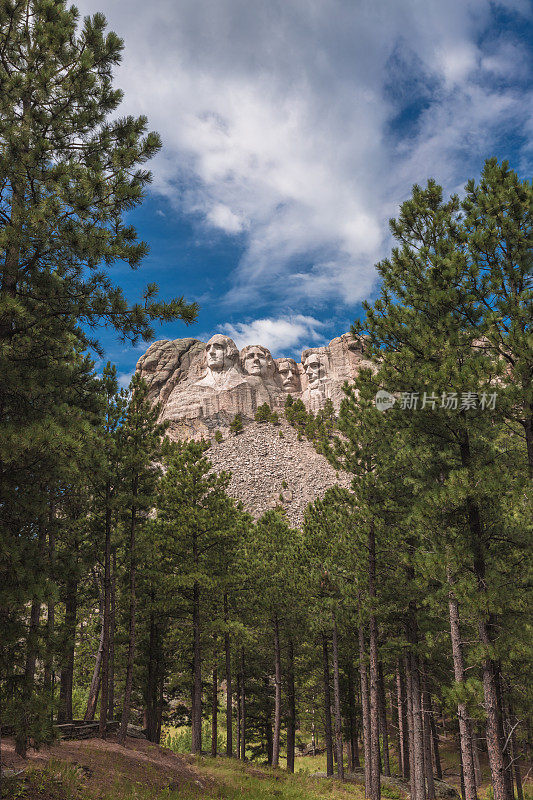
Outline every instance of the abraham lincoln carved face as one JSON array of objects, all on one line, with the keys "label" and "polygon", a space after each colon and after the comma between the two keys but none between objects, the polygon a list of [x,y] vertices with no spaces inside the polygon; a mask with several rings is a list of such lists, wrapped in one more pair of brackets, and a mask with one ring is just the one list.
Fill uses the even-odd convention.
[{"label": "abraham lincoln carved face", "polygon": [[327,368],[327,358],[326,354],[315,350],[306,350],[302,355],[302,359],[304,370],[308,380],[308,385],[310,389],[316,388],[323,381],[326,376]]}]

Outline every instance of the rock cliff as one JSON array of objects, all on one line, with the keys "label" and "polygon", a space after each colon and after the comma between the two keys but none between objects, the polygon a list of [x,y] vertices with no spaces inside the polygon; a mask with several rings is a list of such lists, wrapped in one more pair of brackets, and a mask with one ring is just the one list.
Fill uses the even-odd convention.
[{"label": "rock cliff", "polygon": [[[161,419],[169,422],[168,435],[176,440],[190,438],[211,440],[210,458],[216,470],[225,469],[232,472],[231,492],[255,516],[281,503],[286,509],[292,524],[300,526],[306,505],[335,483],[349,485],[348,476],[338,475],[322,456],[318,455],[311,444],[298,438],[296,432],[284,422],[279,426],[253,421],[259,406],[266,403],[282,417],[283,406],[289,394],[301,399],[307,409],[316,413],[329,398],[337,410],[343,397],[342,386],[353,379],[361,367],[371,365],[365,357],[365,341],[345,334],[332,340],[328,346],[304,349],[300,363],[291,358],[273,359],[268,349],[260,345],[248,345],[240,351],[229,337],[216,334],[206,344],[193,338],[154,342],[139,361],[136,368],[148,384],[151,400],[161,406]],[[240,435],[231,435],[229,425],[238,412],[243,417],[244,429]],[[214,436],[219,430],[223,440],[217,443]]]}]

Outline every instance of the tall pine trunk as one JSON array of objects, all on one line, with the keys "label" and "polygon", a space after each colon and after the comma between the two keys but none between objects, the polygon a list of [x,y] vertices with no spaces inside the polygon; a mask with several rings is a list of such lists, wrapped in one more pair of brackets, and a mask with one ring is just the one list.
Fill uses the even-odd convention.
[{"label": "tall pine trunk", "polygon": [[279,766],[280,743],[281,727],[281,660],[278,616],[275,613],[274,620],[274,655],[275,665],[274,663],[275,672],[274,676],[275,690],[274,720],[273,745],[272,766],[276,768]]},{"label": "tall pine trunk", "polygon": [[519,752],[516,739],[516,730],[518,723],[511,701],[509,700],[508,706],[509,710],[509,719],[511,727],[511,731],[510,738],[512,761],[514,768],[515,779],[517,796],[518,800],[524,800],[524,796],[519,758]]},{"label": "tall pine trunk", "polygon": [[123,745],[126,739],[132,692],[134,662],[136,643],[136,536],[137,514],[136,499],[138,491],[138,480],[135,476],[132,486],[132,492],[133,498],[131,510],[129,548],[130,553],[129,588],[129,629],[126,678],[121,723],[118,735],[118,742]]},{"label": "tall pine trunk", "polygon": [[[500,736],[499,706],[495,666],[491,658],[492,644],[487,614],[481,610],[478,619],[478,629],[479,639],[485,650],[482,666],[482,677],[486,718],[486,741],[494,795],[494,800],[513,800],[509,793],[509,788],[506,779],[503,746]],[[487,595],[486,568],[483,547],[483,529],[479,507],[472,497],[468,496],[466,500],[466,508],[473,558],[473,567],[479,593],[482,598]],[[468,432],[464,431],[463,439],[460,444],[461,461],[464,469],[471,473],[471,456]]]},{"label": "tall pine trunk", "polygon": [[[49,599],[47,605],[47,619],[46,648],[44,668],[44,689],[53,710],[54,692],[55,688],[54,669],[54,654],[55,616],[55,603],[53,599]],[[48,542],[48,561],[49,575],[53,581],[55,578],[55,540],[54,523],[55,513],[53,505],[50,510],[49,519]]]},{"label": "tall pine trunk", "polygon": [[192,698],[192,727],[191,750],[192,754],[201,753],[202,743],[202,696],[201,663],[201,639],[200,606],[200,588],[198,582],[195,581],[193,587],[193,675]]},{"label": "tall pine trunk", "polygon": [[211,756],[215,758],[217,754],[218,726],[218,674],[216,660],[216,656],[212,671],[212,685],[211,714],[212,719],[211,736]]},{"label": "tall pine trunk", "polygon": [[324,711],[325,731],[327,770],[327,776],[333,776],[333,744],[332,729],[331,706],[331,699],[329,662],[328,643],[326,634],[322,633],[323,670],[324,698]]},{"label": "tall pine trunk", "polygon": [[113,547],[112,554],[111,589],[110,606],[109,643],[109,654],[108,709],[108,719],[113,720],[115,715],[115,694],[114,690],[115,676],[115,639],[116,617],[116,549]]},{"label": "tall pine trunk", "polygon": [[435,716],[432,703],[431,694],[428,690],[428,703],[430,718],[430,722],[433,745],[433,751],[435,766],[435,770],[438,780],[442,780],[443,776],[439,750],[439,740],[436,725]]},{"label": "tall pine trunk", "polygon": [[406,705],[409,747],[408,745],[409,771],[410,793],[411,798],[415,799],[417,795],[415,779],[414,752],[415,747],[414,742],[414,729],[413,712],[412,693],[411,672],[410,657],[408,651],[404,656],[404,667],[406,698]]},{"label": "tall pine trunk", "polygon": [[289,638],[288,647],[287,680],[287,696],[288,712],[287,735],[287,771],[294,774],[295,758],[296,713],[295,681],[294,668],[294,646],[292,638]]},{"label": "tall pine trunk", "polygon": [[[476,781],[473,757],[471,729],[466,703],[458,701],[457,708],[461,756],[463,770],[464,792],[465,790],[464,800],[477,800]],[[460,629],[460,623],[458,603],[453,590],[454,581],[449,565],[447,571],[447,580],[449,587],[448,600],[451,640],[455,682],[459,685],[465,684],[465,670]]]},{"label": "tall pine trunk", "polygon": [[65,588],[65,610],[62,660],[60,674],[60,688],[59,705],[57,718],[59,723],[73,722],[73,703],[72,699],[76,633],[77,613],[77,581],[70,573]]},{"label": "tall pine trunk", "polygon": [[379,689],[379,711],[380,729],[382,740],[383,762],[383,774],[388,777],[390,777],[390,764],[389,755],[388,734],[386,708],[386,698],[384,680],[381,660],[378,665]]},{"label": "tall pine trunk", "polygon": [[86,710],[84,717],[84,722],[92,722],[94,719],[100,689],[101,677],[101,667],[104,643],[103,610],[103,593],[100,596],[100,610],[101,630],[98,648],[96,655],[90,687]]},{"label": "tall pine trunk", "polygon": [[410,780],[409,745],[409,733],[405,681],[403,671],[400,659],[398,659],[396,669],[396,681],[397,697],[398,719],[400,750],[399,765],[402,776],[406,780]]},{"label": "tall pine trunk", "polygon": [[350,770],[353,771],[360,768],[359,750],[357,734],[357,723],[354,688],[353,675],[353,667],[350,660],[347,667],[348,690],[348,707],[349,719],[350,741]]},{"label": "tall pine trunk", "polygon": [[226,628],[224,636],[225,662],[226,698],[226,754],[229,759],[233,756],[233,733],[232,710],[232,696],[231,663],[230,636],[227,629],[228,621],[228,596],[224,593],[224,619]]},{"label": "tall pine trunk", "polygon": [[29,737],[31,708],[34,687],[36,666],[38,650],[38,637],[41,609],[41,602],[37,599],[33,599],[31,606],[27,642],[27,646],[19,721],[19,725],[15,739],[15,750],[20,757],[26,758]]},{"label": "tall pine trunk", "polygon": [[238,670],[236,678],[236,730],[237,738],[236,742],[237,758],[240,759],[241,757],[241,674]]},{"label": "tall pine trunk", "polygon": [[99,738],[106,738],[109,691],[109,656],[110,644],[111,570],[111,486],[108,480],[105,490],[105,529],[104,552],[104,592],[103,615],[103,644],[101,674],[101,691],[99,725]]},{"label": "tall pine trunk", "polygon": [[424,759],[426,779],[427,795],[428,800],[435,800],[435,788],[433,770],[432,747],[432,742],[430,716],[430,711],[428,699],[427,683],[424,669],[420,674],[421,684],[422,716],[423,720],[424,748]]},{"label": "tall pine trunk", "polygon": [[358,630],[359,652],[359,661],[361,692],[361,698],[363,729],[364,759],[365,783],[365,797],[371,797],[372,776],[371,765],[371,742],[370,719],[370,705],[368,679],[368,674],[366,666],[365,639],[364,628],[361,623]]},{"label": "tall pine trunk", "polygon": [[412,800],[426,800],[426,792],[424,754],[423,716],[418,657],[416,650],[417,644],[416,621],[416,610],[413,603],[410,603],[410,608],[406,631],[410,647],[406,660],[406,670],[409,711],[409,718],[412,729],[412,737],[410,743],[412,743],[412,759],[410,767],[411,775],[411,792]]},{"label": "tall pine trunk", "polygon": [[157,661],[158,651],[157,631],[154,604],[155,602],[155,593],[153,588],[150,593],[149,640],[148,665],[145,698],[145,728],[147,732],[147,737],[149,741],[156,741],[157,721],[158,685],[158,665]]},{"label": "tall pine trunk", "polygon": [[370,729],[371,783],[371,800],[380,800],[381,794],[380,767],[379,713],[379,686],[378,663],[378,636],[377,623],[374,611],[376,592],[376,554],[374,521],[372,520],[369,527],[368,542],[369,559],[368,564],[368,581],[371,609],[369,626],[370,678]]},{"label": "tall pine trunk", "polygon": [[335,730],[335,739],[337,759],[337,775],[340,780],[344,780],[344,751],[342,729],[341,702],[340,689],[339,661],[338,644],[338,632],[335,614],[333,614],[333,631],[332,642],[333,660],[334,678],[333,682],[334,688]]},{"label": "tall pine trunk", "polygon": [[245,654],[244,647],[241,647],[241,688],[242,696],[241,715],[242,722],[241,745],[241,758],[244,762],[246,759],[246,733],[247,713],[246,690]]}]

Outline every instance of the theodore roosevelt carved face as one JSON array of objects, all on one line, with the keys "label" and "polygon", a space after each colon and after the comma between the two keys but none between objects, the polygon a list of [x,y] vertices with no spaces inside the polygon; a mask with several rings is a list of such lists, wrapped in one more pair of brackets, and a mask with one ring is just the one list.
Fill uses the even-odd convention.
[{"label": "theodore roosevelt carved face", "polygon": [[243,369],[248,375],[266,377],[274,374],[274,363],[271,355],[268,349],[259,345],[248,345],[241,352],[240,358]]},{"label": "theodore roosevelt carved face", "polygon": [[281,380],[282,387],[284,391],[289,392],[293,391],[296,392],[300,391],[300,378],[297,364],[295,360],[288,358],[278,360],[277,362],[278,370]]}]

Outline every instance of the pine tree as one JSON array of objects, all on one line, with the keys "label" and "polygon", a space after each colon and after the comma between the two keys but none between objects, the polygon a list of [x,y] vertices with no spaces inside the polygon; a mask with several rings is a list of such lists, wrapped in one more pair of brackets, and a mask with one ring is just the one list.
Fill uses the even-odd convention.
[{"label": "pine tree", "polygon": [[211,464],[205,456],[208,445],[204,442],[168,444],[165,454],[165,473],[160,483],[157,502],[157,528],[166,557],[167,568],[172,572],[175,587],[186,601],[192,621],[192,689],[191,693],[192,741],[192,753],[200,753],[202,748],[202,632],[205,625],[202,612],[207,594],[213,590],[215,579],[224,568],[225,558],[234,545],[239,529],[245,522],[235,503],[226,495],[230,474],[222,472],[218,475],[211,471]]},{"label": "pine tree", "polygon": [[[483,654],[480,665],[483,678],[487,741],[495,796],[498,800],[507,800],[509,793],[505,782],[504,743],[500,734],[501,705],[498,700],[497,665],[494,659],[493,615],[499,604],[490,575],[496,552],[490,531],[504,524],[497,501],[503,489],[497,454],[496,431],[489,410],[468,399],[486,397],[496,389],[501,375],[501,366],[487,349],[479,346],[479,331],[483,329],[482,306],[470,303],[468,319],[463,312],[469,277],[469,253],[459,214],[459,200],[455,197],[444,203],[441,189],[432,180],[425,189],[415,186],[412,198],[403,204],[398,220],[391,221],[391,230],[401,245],[377,267],[384,281],[380,297],[372,306],[366,304],[366,322],[355,326],[354,333],[367,329],[372,339],[371,352],[380,366],[379,379],[383,388],[401,395],[400,405],[407,414],[414,429],[447,453],[442,462],[444,485],[465,527],[468,556],[482,601],[476,610],[478,634]],[[405,397],[419,399],[419,411],[410,410],[404,402]],[[444,403],[448,395],[460,399],[456,405]],[[418,699],[419,689],[414,685],[413,697]]]},{"label": "pine tree", "polygon": [[124,490],[120,499],[124,517],[126,536],[125,548],[129,562],[129,585],[128,589],[129,609],[128,651],[127,656],[126,679],[120,729],[118,737],[120,743],[124,743],[127,731],[133,683],[133,674],[136,644],[136,614],[137,548],[138,526],[146,523],[146,519],[153,505],[155,490],[160,474],[158,463],[161,451],[162,437],[167,425],[158,423],[159,409],[157,405],[153,406],[148,399],[148,387],[142,378],[136,373],[130,383],[130,396],[121,433],[121,456],[124,485]]}]

